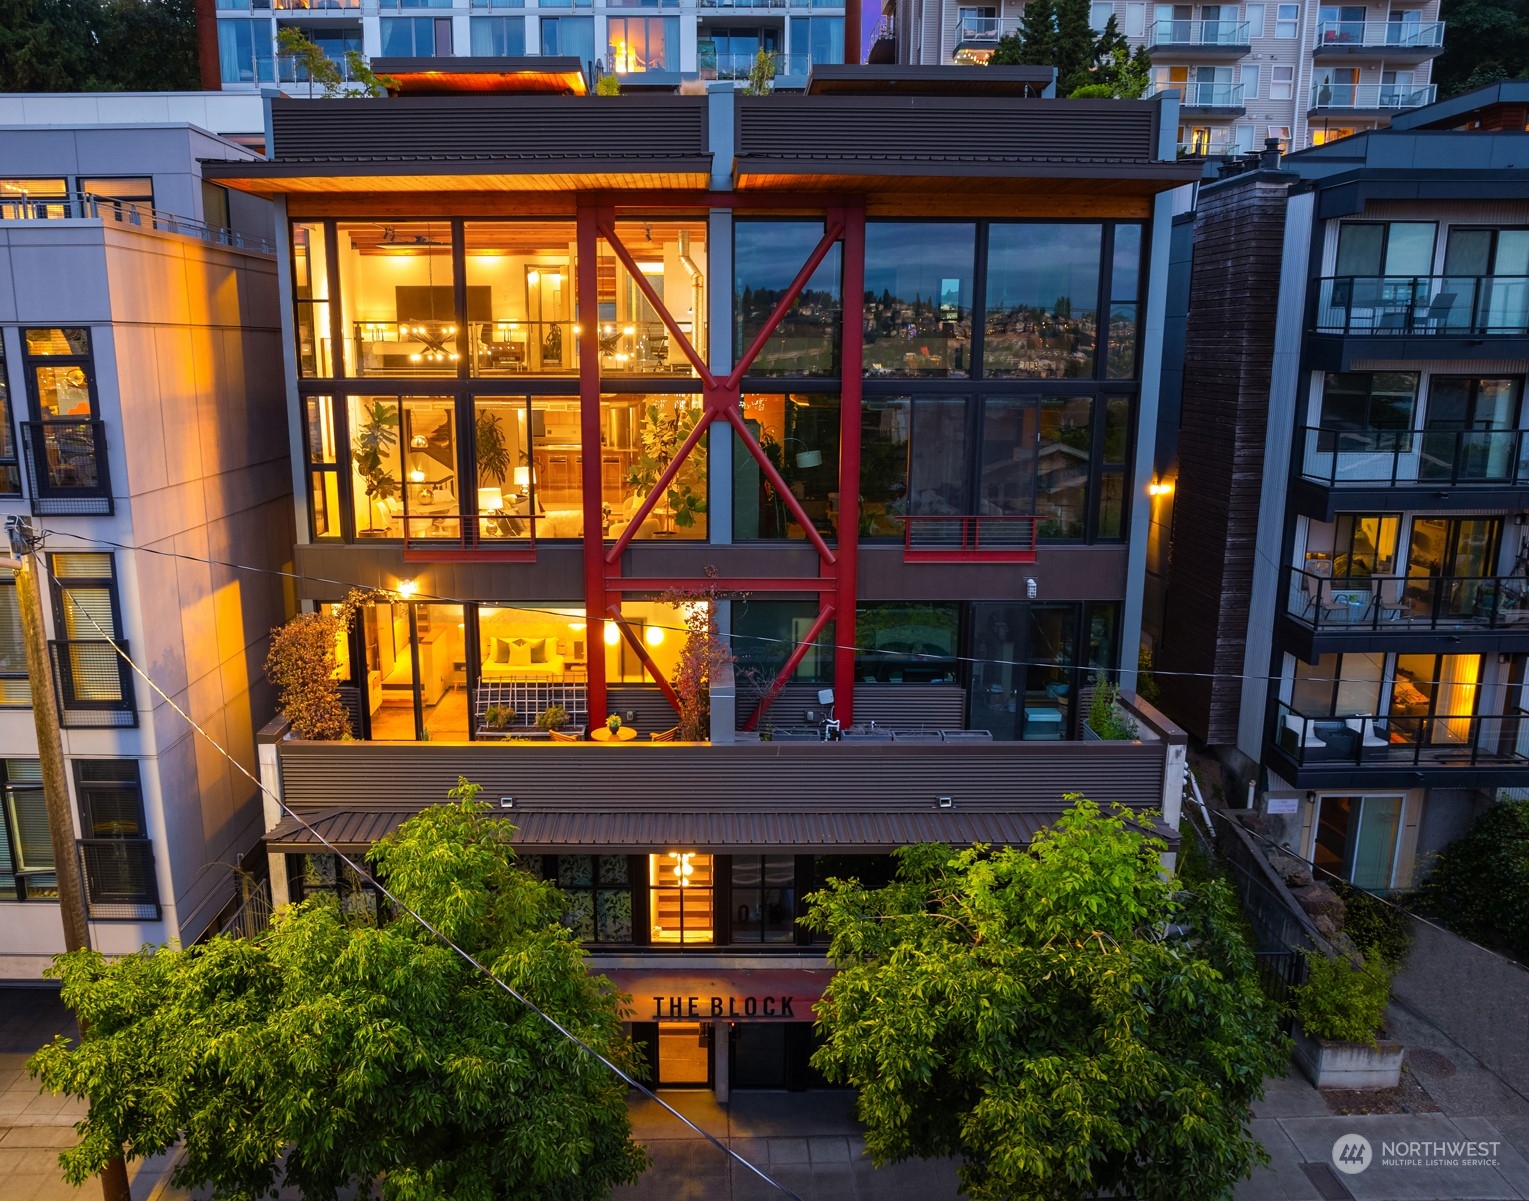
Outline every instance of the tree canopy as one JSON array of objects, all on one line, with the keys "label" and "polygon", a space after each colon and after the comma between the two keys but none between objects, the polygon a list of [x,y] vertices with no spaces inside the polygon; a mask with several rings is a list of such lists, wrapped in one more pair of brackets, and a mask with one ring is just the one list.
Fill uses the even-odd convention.
[{"label": "tree canopy", "polygon": [[1089,0],[1031,0],[1025,6],[1018,30],[999,39],[988,61],[991,65],[1048,65],[1057,68],[1057,95],[1070,98],[1137,98],[1145,94],[1150,78],[1151,57],[1144,46],[1132,53],[1112,14],[1103,30],[1096,35],[1091,26]]},{"label": "tree canopy", "polygon": [[[91,1098],[81,1144],[60,1156],[66,1178],[79,1184],[122,1148],[129,1159],[160,1153],[184,1139],[185,1158],[174,1174],[179,1187],[210,1185],[215,1199],[258,1198],[285,1184],[316,1201],[353,1182],[368,1190],[377,1179],[387,1201],[593,1201],[642,1172],[647,1156],[630,1138],[625,1084],[407,916],[365,922],[347,916],[331,898],[282,909],[267,935],[251,941],[220,936],[188,949],[151,948],[113,962],[92,951],[61,956],[52,972],[63,980],[63,998],[90,1030],[78,1046],[59,1037],[28,1064],[48,1089]],[[455,804],[429,807],[375,847],[370,857],[399,899],[606,1057],[632,1071],[636,1058],[621,1026],[617,995],[605,980],[588,975],[579,946],[561,920],[565,906],[559,890],[516,867],[509,823],[494,819],[463,780]]]},{"label": "tree canopy", "polygon": [[1140,832],[1124,809],[1107,814],[1082,797],[1027,848],[953,850],[936,844],[897,852],[898,877],[887,887],[870,891],[854,881],[832,880],[809,900],[808,925],[831,936],[830,960],[838,969],[818,1009],[824,1042],[812,1062],[827,1078],[856,1087],[868,1151],[879,1166],[915,1157],[961,1156],[961,1186],[976,1201],[1060,1201],[1111,1189],[1149,1201],[1223,1198],[1264,1154],[1249,1134],[1250,1102],[1262,1095],[1262,1078],[1284,1070],[1289,1047],[1253,974],[1253,959],[1237,927],[1235,900],[1222,882],[1209,880],[1190,890],[1158,869],[1163,842]]},{"label": "tree canopy", "polygon": [[1439,17],[1447,26],[1443,52],[1434,62],[1433,73],[1441,98],[1451,96],[1504,79],[1529,78],[1529,0],[1442,0]]},{"label": "tree canopy", "polygon": [[194,90],[200,87],[194,0],[7,0],[0,4],[0,84],[8,91]]}]

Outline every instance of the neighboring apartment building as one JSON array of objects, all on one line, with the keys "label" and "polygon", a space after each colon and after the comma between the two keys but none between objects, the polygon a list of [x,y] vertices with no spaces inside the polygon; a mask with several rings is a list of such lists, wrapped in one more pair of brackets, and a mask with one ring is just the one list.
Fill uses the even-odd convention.
[{"label": "neighboring apartment building", "polygon": [[1529,724],[1525,724],[1529,625],[1529,434],[1523,394],[1529,346],[1529,84],[1507,82],[1397,118],[1390,128],[1233,172],[1201,187],[1192,220],[1193,248],[1177,467],[1161,464],[1175,488],[1155,502],[1174,531],[1165,597],[1147,615],[1162,676],[1163,707],[1237,768],[1242,788],[1256,782],[1261,807],[1295,852],[1370,889],[1404,888],[1417,881],[1428,855],[1461,834],[1478,810],[1506,792],[1529,786]]},{"label": "neighboring apartment building", "polygon": [[[595,962],[638,998],[661,1085],[803,1086],[824,952],[793,924],[802,896],[827,873],[885,873],[890,849],[917,840],[1023,842],[1076,791],[1178,817],[1184,736],[1148,707],[1134,704],[1138,741],[1084,742],[1089,682],[1137,645],[1150,468],[1170,191],[1201,171],[1175,161],[1173,100],[1064,102],[1024,96],[1050,73],[994,68],[978,95],[965,68],[816,70],[810,95],[526,95],[545,78],[532,60],[495,95],[471,77],[409,79],[396,100],[274,101],[272,160],[206,165],[208,177],[281,205],[301,597],[331,604],[353,583],[383,590],[340,650],[358,741],[309,743],[267,733],[261,760],[287,803],[347,852],[358,852],[466,775],[515,823],[526,859],[570,889]],[[709,613],[738,659],[711,689],[709,740],[679,743],[669,688],[685,638],[686,588],[715,590]],[[335,889],[356,905],[369,894],[301,823],[268,807],[275,900]],[[556,704],[567,711],[569,743],[549,741],[536,718]],[[828,711],[846,727],[844,741],[818,740]]]},{"label": "neighboring apartment building", "polygon": [[[1133,49],[1145,45],[1153,59],[1153,91],[1174,90],[1182,99],[1176,140],[1183,155],[1204,156],[1253,151],[1271,137],[1291,149],[1316,145],[1384,125],[1391,116],[1432,103],[1431,60],[1442,52],[1444,32],[1437,1],[1350,6],[1302,0],[1293,3],[1153,4],[1138,0],[1095,0],[1090,6],[1092,26],[1101,32],[1112,15]],[[903,63],[985,62],[1000,37],[1018,31],[1025,5],[1006,0],[990,5],[901,0],[896,13],[897,61]]]},{"label": "neighboring apartment building", "polygon": [[[278,30],[297,28],[341,64],[350,49],[372,58],[560,56],[579,58],[586,72],[615,72],[630,87],[672,86],[682,78],[746,79],[760,50],[771,52],[780,85],[802,87],[812,65],[845,62],[846,8],[843,0],[657,0],[640,4],[619,0],[394,0],[363,4],[361,0],[218,0],[219,75],[224,89],[258,89],[261,84],[295,84],[294,95],[303,92],[294,63],[276,56]],[[851,49],[858,52],[859,30],[853,31]]]},{"label": "neighboring apartment building", "polygon": [[[199,104],[194,97],[0,97],[0,120],[33,110],[25,123],[0,125],[0,515],[27,514],[44,535],[42,593],[94,947],[112,953],[199,936],[238,893],[234,869],[259,838],[257,790],[119,660],[114,639],[191,715],[254,769],[254,731],[270,716],[271,699],[261,673],[264,638],[284,614],[284,592],[279,577],[234,571],[209,559],[276,569],[290,560],[290,495],[271,206],[202,180],[199,159],[252,158],[242,146],[167,115]],[[15,584],[7,571],[0,586],[0,979],[36,979],[64,944]],[[248,116],[214,98],[199,105],[245,125]],[[136,124],[114,123],[137,112],[162,119]]]}]

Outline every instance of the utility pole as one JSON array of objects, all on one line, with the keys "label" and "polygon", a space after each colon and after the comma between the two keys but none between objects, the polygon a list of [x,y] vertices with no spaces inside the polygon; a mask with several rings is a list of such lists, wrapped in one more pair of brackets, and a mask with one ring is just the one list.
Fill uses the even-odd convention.
[{"label": "utility pole", "polygon": [[[59,714],[44,625],[36,549],[41,540],[25,516],[9,516],[5,525],[13,558],[0,559],[0,566],[13,569],[32,696],[32,703],[45,802],[54,857],[66,951],[89,949],[90,941],[83,883],[76,846],[61,738]],[[132,1201],[124,1160],[120,1155],[108,1163],[101,1177],[105,1201]],[[80,1023],[82,1039],[85,1035],[84,1023]]]}]

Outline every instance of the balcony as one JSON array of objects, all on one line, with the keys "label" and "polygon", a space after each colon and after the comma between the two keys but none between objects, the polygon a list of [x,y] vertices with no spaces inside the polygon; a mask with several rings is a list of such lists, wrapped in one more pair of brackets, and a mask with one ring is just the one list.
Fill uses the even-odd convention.
[{"label": "balcony", "polygon": [[[1281,701],[1275,707],[1271,736],[1272,750],[1294,767],[1297,786],[1321,783],[1321,773],[1326,773],[1334,784],[1371,782],[1385,787],[1417,780],[1416,772],[1432,770],[1434,781],[1463,777],[1474,768],[1488,768],[1483,777],[1501,781],[1504,768],[1529,768],[1529,713],[1516,709],[1500,715],[1391,714],[1379,716],[1364,714],[1302,715]],[[1388,772],[1406,773],[1393,785],[1383,779]]]},{"label": "balcony", "polygon": [[[279,82],[300,85],[308,85],[311,81],[310,74],[301,62],[286,56],[277,56],[277,75]],[[331,57],[330,61],[336,69],[342,83],[351,83],[358,81],[351,70],[350,65],[345,59],[335,59]],[[321,90],[315,94],[322,95]]]},{"label": "balcony", "polygon": [[1365,429],[1340,430],[1306,426],[1297,431],[1301,447],[1301,478],[1326,487],[1346,489],[1409,486],[1498,490],[1507,487],[1529,487],[1529,432],[1518,430],[1472,430],[1450,431]]},{"label": "balcony", "polygon": [[1442,52],[1445,25],[1441,22],[1345,21],[1323,21],[1318,24],[1313,56],[1316,61],[1339,60],[1358,56],[1383,57],[1389,62],[1404,61],[1424,61]]},{"label": "balcony", "polygon": [[161,916],[156,873],[151,840],[144,838],[98,838],[78,840],[77,845],[80,857],[89,917],[93,920],[158,921]]},{"label": "balcony", "polygon": [[113,509],[104,425],[100,421],[52,420],[22,423],[23,456],[33,513],[40,515],[110,515]]},{"label": "balcony", "polygon": [[1014,17],[1007,18],[972,16],[961,16],[955,23],[955,50],[958,54],[963,51],[991,51],[1002,37],[1018,32],[1021,22],[1020,18]]},{"label": "balcony", "polygon": [[1234,58],[1249,53],[1249,24],[1231,21],[1160,20],[1148,27],[1146,43],[1155,57],[1166,54],[1171,59],[1196,58]]},{"label": "balcony", "polygon": [[[715,55],[715,76],[710,76],[703,63],[702,77],[713,77],[719,80],[747,80],[758,58],[754,55],[746,54],[720,53]],[[790,76],[807,76],[811,67],[811,58],[809,53],[796,53],[772,52],[775,79]],[[652,334],[655,346],[661,333],[655,330]],[[664,359],[667,365],[667,352]]]},{"label": "balcony", "polygon": [[137,726],[133,674],[123,656],[130,653],[126,641],[118,641],[123,655],[118,654],[112,643],[103,639],[49,640],[61,726],[68,728],[126,728]]},{"label": "balcony", "polygon": [[272,0],[271,7],[279,12],[286,11],[320,14],[356,12],[362,8],[361,0]]},{"label": "balcony", "polygon": [[193,218],[173,214],[148,205],[84,193],[71,193],[0,201],[0,222],[69,219],[99,220],[197,238],[210,242],[274,255],[274,246],[264,238],[256,238],[222,227],[212,226]]},{"label": "balcony", "polygon": [[1241,84],[1194,82],[1172,82],[1155,86],[1148,94],[1148,98],[1173,92],[1181,98],[1181,115],[1188,117],[1236,117],[1245,113],[1244,90]]},{"label": "balcony", "polygon": [[1033,563],[1036,559],[1038,516],[939,516],[924,515],[904,517],[904,562]]},{"label": "balcony", "polygon": [[1430,631],[1494,630],[1511,627],[1529,635],[1529,580],[1519,576],[1503,577],[1367,576],[1334,579],[1322,573],[1287,567],[1287,614],[1317,633],[1346,633],[1363,630],[1393,634],[1419,630]]},{"label": "balcony", "polygon": [[1349,83],[1320,83],[1312,85],[1308,114],[1359,115],[1382,115],[1419,108],[1433,103],[1436,93],[1436,85],[1361,84]]}]

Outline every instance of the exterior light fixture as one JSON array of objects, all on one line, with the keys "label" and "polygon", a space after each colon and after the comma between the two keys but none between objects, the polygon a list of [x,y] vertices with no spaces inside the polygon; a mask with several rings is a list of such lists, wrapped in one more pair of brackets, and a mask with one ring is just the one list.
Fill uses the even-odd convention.
[{"label": "exterior light fixture", "polygon": [[607,645],[614,647],[619,643],[620,637],[620,633],[615,623],[607,621],[605,625],[604,634],[604,640]]},{"label": "exterior light fixture", "polygon": [[1174,490],[1174,483],[1166,481],[1155,481],[1148,485],[1148,495],[1155,497],[1171,494]]},{"label": "exterior light fixture", "polygon": [[397,590],[400,596],[406,599],[412,598],[418,592],[418,585],[416,579],[411,578],[400,580]]},{"label": "exterior light fixture", "polygon": [[1025,594],[1027,600],[1033,600],[1037,598],[1038,594],[1038,584],[1035,578],[1026,578],[1025,583]]},{"label": "exterior light fixture", "polygon": [[655,626],[648,626],[645,631],[644,640],[650,647],[658,647],[664,642],[665,636],[665,632],[661,627]]}]

